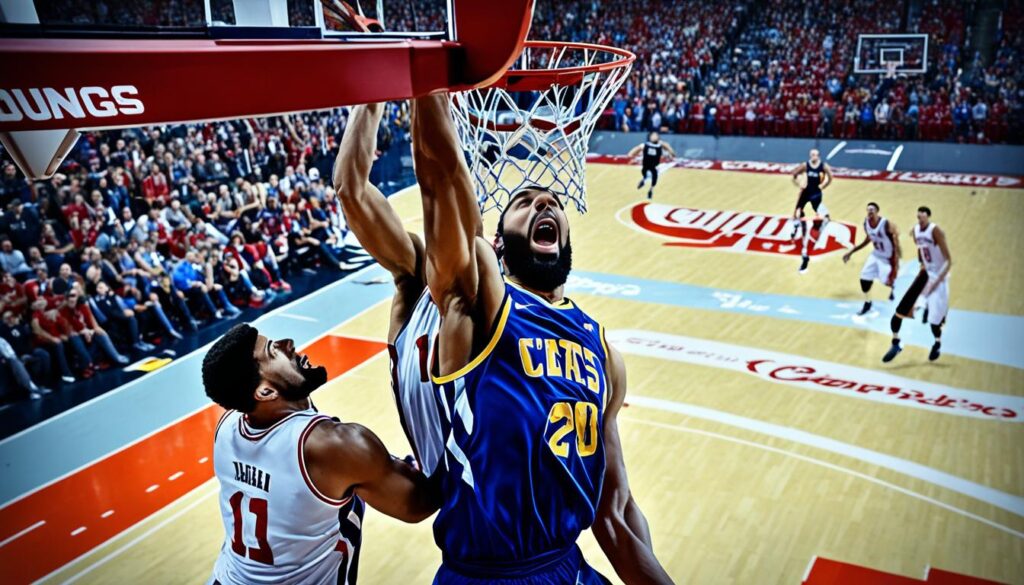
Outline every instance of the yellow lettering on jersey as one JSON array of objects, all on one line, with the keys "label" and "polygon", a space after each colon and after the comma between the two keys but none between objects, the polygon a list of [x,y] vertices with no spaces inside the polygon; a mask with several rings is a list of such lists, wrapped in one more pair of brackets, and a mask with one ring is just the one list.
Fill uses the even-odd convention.
[{"label": "yellow lettering on jersey", "polygon": [[597,356],[590,350],[584,347],[583,349],[583,353],[585,360],[585,368],[588,375],[586,380],[586,384],[589,389],[596,393],[600,393],[600,377],[597,368]]},{"label": "yellow lettering on jersey", "polygon": [[562,422],[563,424],[556,429],[549,439],[548,444],[554,454],[559,457],[567,457],[569,452],[569,443],[561,440],[574,429],[573,420],[573,408],[568,402],[559,402],[554,404],[550,410],[548,419],[550,423],[557,423]]},{"label": "yellow lettering on jersey", "polygon": [[558,342],[554,339],[545,339],[546,355],[547,376],[563,377],[561,366],[558,364]]},{"label": "yellow lettering on jersey", "polygon": [[577,358],[582,358],[582,346],[578,343],[563,339],[558,342],[564,352],[565,360],[565,378],[570,379],[578,383],[583,383],[579,370]]},{"label": "yellow lettering on jersey", "polygon": [[539,377],[543,375],[543,367],[535,365],[530,354],[530,349],[540,346],[540,340],[533,338],[521,338],[519,341],[520,354],[524,371],[528,377]]}]

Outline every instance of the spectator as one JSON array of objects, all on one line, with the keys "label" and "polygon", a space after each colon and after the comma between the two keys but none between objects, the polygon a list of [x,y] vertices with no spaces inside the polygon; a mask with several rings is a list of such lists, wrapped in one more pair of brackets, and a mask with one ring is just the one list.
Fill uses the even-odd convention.
[{"label": "spectator", "polygon": [[[120,343],[115,343],[115,347],[125,348],[129,347],[141,353],[152,351],[156,347],[144,341],[136,314],[103,280],[95,284],[91,283],[86,288],[89,298],[88,303],[98,323],[104,325],[113,339]],[[140,317],[146,313],[140,312]]]},{"label": "spectator", "polygon": [[7,367],[19,388],[33,398],[38,398],[50,392],[47,387],[52,384],[51,361],[50,356],[45,349],[32,346],[33,335],[29,326],[21,322],[20,312],[12,310],[4,310],[0,324],[0,356],[7,362]]},{"label": "spectator", "polygon": [[[59,309],[59,316],[69,325],[71,333],[81,339],[87,348],[91,348],[94,355],[103,355],[112,362],[121,365],[129,364],[129,359],[118,352],[106,331],[99,325],[87,303],[82,298],[80,287],[76,285],[66,295],[63,303]],[[93,368],[92,359],[89,359],[85,369]]]},{"label": "spectator", "polygon": [[24,254],[20,250],[14,249],[12,242],[9,238],[3,238],[0,242],[0,270],[13,275],[18,281],[24,281],[32,272],[31,267],[26,263]]},{"label": "spectator", "polygon": [[63,382],[70,383],[75,381],[67,356],[68,351],[77,356],[82,365],[81,372],[83,378],[90,378],[93,374],[91,359],[83,342],[78,336],[71,333],[67,324],[60,318],[57,306],[49,307],[46,298],[40,297],[32,301],[31,325],[33,336],[39,346],[45,349],[58,364]]},{"label": "spectator", "polygon": [[[178,263],[173,272],[173,281],[175,289],[182,293],[192,302],[193,306],[206,310],[212,319],[235,318],[241,311],[232,305],[223,290],[221,285],[213,283],[208,283],[206,271],[197,268],[201,265],[195,252],[190,251],[186,255],[184,260]],[[223,310],[217,308],[210,295],[217,297]]]}]

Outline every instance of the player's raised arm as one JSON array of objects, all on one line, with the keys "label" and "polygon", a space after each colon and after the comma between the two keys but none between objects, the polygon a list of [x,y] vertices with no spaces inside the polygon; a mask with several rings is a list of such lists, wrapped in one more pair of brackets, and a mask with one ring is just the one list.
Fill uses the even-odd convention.
[{"label": "player's raised arm", "polygon": [[671,579],[654,555],[647,520],[631,495],[617,427],[617,415],[625,399],[626,385],[625,364],[620,354],[613,348],[609,347],[609,399],[604,415],[604,442],[606,461],[606,468],[602,492],[593,528],[596,539],[619,577],[627,584],[659,584],[672,583]]},{"label": "player's raised arm", "polygon": [[[470,175],[455,130],[446,95],[441,94],[417,99],[414,103],[412,126],[414,159],[417,179],[421,188],[425,228],[428,288],[443,317],[480,317],[477,322],[493,323],[504,294],[504,288],[493,251],[482,239],[482,220]],[[472,330],[473,323],[458,323],[453,319],[442,326]],[[468,339],[465,348],[455,348],[456,353],[466,352],[467,362],[472,339]],[[442,362],[446,361],[445,355],[452,349],[450,345],[440,351]]]},{"label": "player's raised arm", "polygon": [[644,147],[644,143],[635,146],[627,153],[627,157],[630,159],[634,158],[639,155]]},{"label": "player's raised arm", "polygon": [[353,107],[334,167],[333,181],[348,224],[361,244],[373,258],[396,277],[416,275],[418,269],[416,245],[414,240],[404,229],[400,219],[383,194],[368,181],[375,154],[377,131],[383,111],[383,104],[369,104]]},{"label": "player's raised arm", "polygon": [[676,154],[672,147],[668,143],[668,142],[663,140],[661,143],[665,151],[671,158],[675,158]]},{"label": "player's raised arm", "polygon": [[420,522],[432,514],[440,507],[440,495],[424,475],[403,461],[393,458],[378,437],[371,431],[360,425],[325,421],[315,426],[306,441],[303,453],[310,478],[319,491],[334,499],[342,499],[353,492],[378,511],[406,522]]}]

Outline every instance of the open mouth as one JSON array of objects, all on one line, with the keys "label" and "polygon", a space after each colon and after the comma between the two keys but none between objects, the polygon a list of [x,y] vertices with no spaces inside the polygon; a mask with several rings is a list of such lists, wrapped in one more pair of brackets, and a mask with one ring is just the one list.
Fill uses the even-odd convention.
[{"label": "open mouth", "polygon": [[538,220],[534,226],[532,238],[532,242],[536,250],[543,253],[557,253],[559,236],[557,223],[552,217],[545,217]]},{"label": "open mouth", "polygon": [[310,369],[314,367],[310,362],[306,355],[300,355],[298,364],[301,369]]}]

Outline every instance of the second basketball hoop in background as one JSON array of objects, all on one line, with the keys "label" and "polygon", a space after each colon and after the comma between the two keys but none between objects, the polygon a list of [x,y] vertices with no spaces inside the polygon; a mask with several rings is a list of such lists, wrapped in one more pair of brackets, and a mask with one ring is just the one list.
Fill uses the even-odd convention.
[{"label": "second basketball hoop in background", "polygon": [[585,161],[590,137],[599,118],[627,77],[635,56],[627,50],[581,43],[528,41],[516,65],[491,86],[453,94],[451,100],[452,112],[474,181],[481,210],[502,209],[513,194],[526,185],[539,185],[563,195],[565,204],[572,203],[580,213],[586,212]]}]

